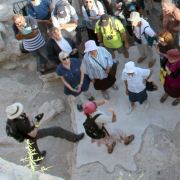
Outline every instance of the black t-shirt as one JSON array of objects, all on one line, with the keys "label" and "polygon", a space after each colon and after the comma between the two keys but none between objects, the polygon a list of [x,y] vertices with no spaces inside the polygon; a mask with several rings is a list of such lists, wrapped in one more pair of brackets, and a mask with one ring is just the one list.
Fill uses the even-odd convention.
[{"label": "black t-shirt", "polygon": [[24,137],[28,139],[32,139],[33,138],[29,136],[28,133],[30,133],[35,127],[36,126],[32,125],[31,124],[28,117],[27,117],[25,113],[21,114],[18,118],[14,119],[13,120],[15,124],[16,128],[18,132],[19,133],[24,136]]}]

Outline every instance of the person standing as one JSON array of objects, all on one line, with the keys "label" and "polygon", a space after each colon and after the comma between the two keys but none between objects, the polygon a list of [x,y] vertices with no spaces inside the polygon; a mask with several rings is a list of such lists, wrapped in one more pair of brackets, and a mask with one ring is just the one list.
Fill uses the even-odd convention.
[{"label": "person standing", "polygon": [[129,100],[131,105],[129,111],[128,109],[128,113],[131,113],[135,107],[135,102],[140,102],[138,103],[143,104],[146,100],[146,104],[148,108],[147,97],[146,86],[146,82],[149,78],[151,75],[151,73],[150,69],[143,69],[135,66],[134,62],[130,61],[126,63],[122,73],[122,80],[124,81],[125,87],[125,92],[127,96],[128,94]]},{"label": "person standing", "polygon": [[129,45],[126,34],[125,29],[120,20],[117,19],[106,14],[105,14],[101,16],[101,17],[97,22],[95,28],[95,32],[97,35],[99,43],[102,43],[105,48],[111,53],[113,60],[115,60],[115,52],[116,50],[120,53],[123,53],[126,58],[129,56],[128,50],[129,46]]},{"label": "person standing", "polygon": [[149,69],[150,68],[154,65],[156,61],[153,56],[154,56],[153,53],[152,47],[154,39],[155,39],[156,35],[154,31],[150,26],[150,25],[145,19],[141,18],[139,12],[131,12],[130,17],[128,20],[130,21],[133,27],[133,32],[137,48],[140,54],[140,58],[136,61],[139,63],[143,62],[146,59],[146,57],[149,62],[148,67],[149,65]]},{"label": "person standing", "polygon": [[[61,63],[58,66],[56,71],[58,76],[59,76],[62,81],[64,85],[64,94],[67,95],[71,95],[79,98],[78,101],[77,105],[77,109],[80,111],[82,111],[82,102],[80,94],[83,92],[84,92],[88,91],[90,83],[90,80],[87,74],[84,74],[84,71],[81,62],[82,61],[78,58],[70,58],[68,53],[67,53],[63,51],[59,53],[59,59]],[[93,98],[90,92],[87,94],[89,99],[94,99],[94,96]]]},{"label": "person standing", "polygon": [[[17,102],[7,106],[6,110],[7,118],[8,118],[6,124],[6,132],[8,136],[10,136],[14,137],[17,141],[22,142],[25,140],[23,139],[29,139],[32,144],[32,148],[35,149],[36,154],[32,155],[34,160],[39,160],[37,159],[43,157],[46,155],[46,151],[40,151],[37,144],[37,140],[48,136],[52,136],[60,138],[65,139],[71,142],[77,142],[83,138],[84,137],[84,133],[79,134],[75,134],[62,128],[58,126],[51,127],[42,129],[39,129],[40,125],[41,122],[39,122],[44,114],[41,114],[35,117],[37,120],[37,122],[32,121],[24,112],[24,109],[22,104],[18,102]],[[40,160],[35,163],[39,163]]]},{"label": "person standing", "polygon": [[102,100],[98,100],[86,102],[83,106],[83,111],[87,118],[83,125],[88,136],[92,138],[91,141],[92,143],[95,142],[98,144],[103,144],[107,147],[107,151],[109,154],[112,153],[117,142],[123,143],[126,145],[130,144],[134,139],[134,135],[132,135],[126,136],[124,132],[118,127],[113,123],[116,122],[117,118],[115,113],[113,109],[108,110],[111,114],[112,115],[108,115],[98,110],[98,107],[106,103],[107,101],[103,99]]},{"label": "person standing", "polygon": [[176,49],[172,49],[167,51],[166,56],[168,60],[165,66],[165,69],[166,73],[164,78],[165,78],[164,84],[164,88],[165,94],[161,97],[160,101],[161,103],[165,102],[166,98],[167,100],[168,96],[170,96],[176,99],[172,102],[173,107],[179,104],[180,102],[180,50]]},{"label": "person standing", "polygon": [[93,83],[95,89],[97,90],[101,90],[102,94],[105,99],[109,99],[110,98],[108,93],[107,90],[108,89],[111,87],[116,90],[118,90],[118,86],[115,84],[116,80],[116,77],[117,63],[113,61],[111,54],[103,47],[99,46],[96,45],[95,41],[91,40],[90,40],[85,43],[85,54],[83,60],[83,62],[85,69],[86,72]]},{"label": "person standing", "polygon": [[29,16],[25,16],[18,14],[20,15],[14,15],[13,18],[13,23],[14,21],[13,28],[14,32],[17,40],[22,40],[23,47],[26,51],[30,52],[33,56],[38,57],[37,62],[37,70],[43,73],[47,68],[48,61],[46,48],[45,43],[45,41],[39,30],[37,25],[37,21],[33,18]]},{"label": "person standing", "polygon": [[98,20],[100,17],[100,16],[104,14],[104,8],[101,2],[96,0],[84,0],[84,5],[82,6],[83,22],[87,28],[88,35],[89,39],[94,40],[95,40],[97,44],[98,43],[97,38],[97,36],[94,31],[95,29],[95,25]]}]

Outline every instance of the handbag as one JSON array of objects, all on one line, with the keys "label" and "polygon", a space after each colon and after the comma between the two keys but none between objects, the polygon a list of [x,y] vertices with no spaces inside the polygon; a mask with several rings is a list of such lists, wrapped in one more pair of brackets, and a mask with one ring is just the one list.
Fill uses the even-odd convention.
[{"label": "handbag", "polygon": [[[110,70],[108,74],[108,77],[101,80],[102,79],[95,79],[94,88],[97,90],[105,90],[111,87],[112,87],[116,80],[116,77],[115,77],[117,69],[117,63],[113,63],[112,68],[111,66]],[[97,61],[93,58],[96,63],[106,72],[106,69]]]},{"label": "handbag", "polygon": [[149,91],[154,91],[158,90],[158,86],[152,81],[147,81],[146,79],[146,90]]}]

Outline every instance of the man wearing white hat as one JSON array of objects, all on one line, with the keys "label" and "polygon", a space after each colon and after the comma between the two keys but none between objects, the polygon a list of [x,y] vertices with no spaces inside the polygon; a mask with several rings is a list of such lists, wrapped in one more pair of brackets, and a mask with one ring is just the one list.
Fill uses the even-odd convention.
[{"label": "man wearing white hat", "polygon": [[149,68],[150,68],[154,65],[155,61],[155,60],[153,57],[153,53],[152,46],[155,39],[156,34],[150,26],[150,25],[145,19],[141,18],[139,12],[131,12],[130,16],[131,17],[127,20],[131,22],[133,28],[133,32],[136,44],[139,52],[141,56],[138,60],[137,62],[140,63],[146,59],[147,58],[149,62]]},{"label": "man wearing white hat", "polygon": [[12,137],[18,141],[23,143],[24,139],[29,139],[32,144],[32,148],[35,149],[37,154],[33,155],[33,159],[36,160],[41,157],[43,157],[46,155],[46,151],[40,151],[37,145],[37,139],[43,138],[48,136],[52,136],[66,139],[67,140],[72,142],[76,142],[80,140],[84,137],[84,133],[78,134],[78,135],[68,131],[62,128],[57,126],[55,127],[46,128],[42,129],[38,129],[39,127],[39,122],[42,118],[44,114],[40,114],[35,117],[36,121],[36,122],[31,121],[26,115],[23,111],[23,106],[22,104],[17,102],[11,105],[6,108],[7,117],[6,130],[7,135]]},{"label": "man wearing white hat", "polygon": [[135,66],[134,62],[130,61],[126,63],[122,73],[122,80],[123,80],[125,84],[125,89],[126,93],[129,97],[129,100],[131,104],[131,106],[128,112],[129,113],[133,110],[135,106],[135,102],[140,102],[138,103],[143,104],[143,102],[147,100],[146,84],[145,81],[148,80],[151,74],[151,73],[150,69],[143,69]]}]

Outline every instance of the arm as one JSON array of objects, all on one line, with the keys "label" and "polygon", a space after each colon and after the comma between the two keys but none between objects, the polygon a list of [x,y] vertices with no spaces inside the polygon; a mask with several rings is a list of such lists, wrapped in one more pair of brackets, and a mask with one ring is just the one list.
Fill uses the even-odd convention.
[{"label": "arm", "polygon": [[15,36],[17,40],[28,39],[30,39],[34,37],[38,34],[38,30],[36,29],[32,30],[32,32],[30,34],[24,35],[20,32],[17,34]]},{"label": "arm", "polygon": [[30,133],[28,133],[29,136],[33,138],[35,138],[37,136],[38,128],[34,128]]},{"label": "arm", "polygon": [[129,48],[129,43],[127,37],[126,32],[124,27],[120,21],[115,19],[115,24],[121,36],[122,40],[124,43],[125,48]]},{"label": "arm", "polygon": [[65,80],[63,76],[60,76],[60,78],[65,86],[70,90],[76,92],[78,91],[74,89],[73,89],[71,85]]},{"label": "arm", "polygon": [[126,95],[128,95],[128,84],[127,80],[124,80],[125,88]]},{"label": "arm", "polygon": [[97,100],[93,101],[95,102],[97,106],[100,106],[106,103],[108,101],[104,99],[99,99],[101,100]]}]

